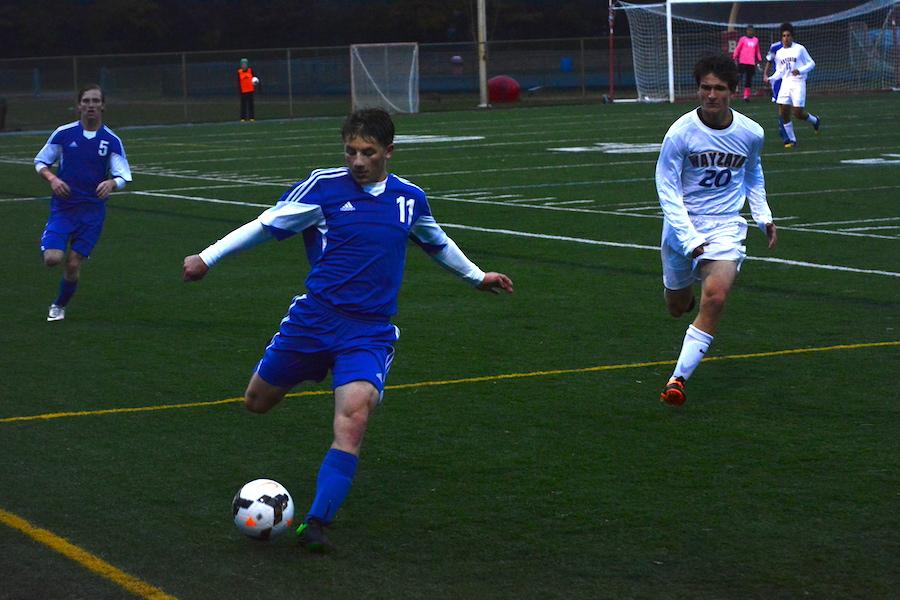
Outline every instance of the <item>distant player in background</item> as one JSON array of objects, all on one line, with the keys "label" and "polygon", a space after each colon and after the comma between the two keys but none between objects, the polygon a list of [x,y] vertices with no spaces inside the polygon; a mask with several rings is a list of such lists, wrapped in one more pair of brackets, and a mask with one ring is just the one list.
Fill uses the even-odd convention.
[{"label": "distant player in background", "polygon": [[806,89],[807,74],[815,68],[815,63],[805,48],[800,44],[793,41],[793,26],[789,23],[784,23],[780,26],[782,47],[776,51],[774,58],[775,72],[769,79],[783,81],[776,99],[779,109],[780,126],[785,148],[793,148],[798,144],[791,120],[792,113],[795,119],[809,121],[816,133],[820,131],[821,122],[818,117],[805,111]]},{"label": "distant player in background", "polygon": [[438,263],[479,290],[513,293],[513,283],[504,273],[484,273],[470,261],[435,221],[423,190],[386,170],[393,153],[394,126],[389,115],[379,108],[356,111],[346,119],[341,130],[347,167],[314,170],[311,175],[288,190],[274,206],[198,254],[184,258],[183,280],[193,282],[204,277],[221,258],[272,239],[281,240],[302,232],[311,266],[306,282],[306,293],[296,296],[255,370],[245,392],[245,405],[253,412],[264,413],[280,402],[289,390],[303,381],[322,381],[331,370],[335,404],[333,444],[325,456],[318,475],[315,499],[298,531],[302,545],[317,553],[331,549],[325,531],[346,497],[356,470],[362,441],[371,412],[380,403],[400,331],[389,320],[396,312],[399,289],[402,281],[408,241],[413,240]]},{"label": "distant player in background", "polygon": [[[123,143],[115,133],[103,124],[105,105],[104,93],[99,85],[91,84],[82,88],[77,95],[76,109],[80,120],[59,127],[51,135],[34,160],[35,168],[39,175],[49,183],[52,191],[50,215],[41,239],[41,248],[44,264],[51,268],[63,264],[64,270],[56,300],[50,306],[47,321],[64,320],[66,307],[77,289],[83,261],[88,258],[99,239],[105,219],[106,201],[113,189],[122,189],[132,178]],[[60,165],[55,174],[51,168],[57,161]]]},{"label": "distant player in background", "polygon": [[745,257],[746,221],[740,214],[746,198],[749,202],[753,218],[766,235],[770,250],[777,244],[777,231],[767,202],[760,156],[763,145],[763,130],[757,123],[730,108],[731,94],[736,91],[739,77],[736,65],[728,54],[706,56],[696,64],[694,71],[701,106],[679,118],[665,134],[656,169],[656,186],[664,218],[661,246],[665,302],[671,315],[677,317],[691,311],[696,305],[694,287],[699,281],[701,289],[698,315],[687,330],[676,366],[661,395],[661,401],[679,406],[686,401],[685,384],[707,351],[717,331],[727,298]]},{"label": "distant player in background", "polygon": [[746,29],[746,34],[740,38],[733,54],[733,59],[737,62],[740,73],[744,79],[743,98],[744,102],[750,102],[752,87],[752,81],[757,69],[758,64],[761,62],[761,56],[758,39],[755,35],[754,26],[748,25]]},{"label": "distant player in background", "polygon": [[249,66],[248,59],[242,58],[240,61],[240,67],[238,70],[238,80],[240,96],[240,118],[241,122],[251,121],[255,121],[254,95],[255,91],[254,75],[252,70]]}]

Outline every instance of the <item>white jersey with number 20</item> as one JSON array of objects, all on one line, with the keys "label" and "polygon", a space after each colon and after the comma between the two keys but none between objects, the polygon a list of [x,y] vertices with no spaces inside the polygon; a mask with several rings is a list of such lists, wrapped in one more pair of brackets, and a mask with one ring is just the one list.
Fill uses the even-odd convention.
[{"label": "white jersey with number 20", "polygon": [[767,203],[760,157],[764,138],[763,129],[756,122],[732,109],[733,121],[727,129],[713,129],[704,124],[699,117],[698,110],[692,110],[681,117],[671,126],[664,138],[656,169],[656,183],[660,204],[666,221],[675,233],[683,255],[689,255],[693,249],[707,241],[695,226],[693,220],[711,217],[738,217],[746,198],[749,202],[754,221],[763,226],[773,220]]}]

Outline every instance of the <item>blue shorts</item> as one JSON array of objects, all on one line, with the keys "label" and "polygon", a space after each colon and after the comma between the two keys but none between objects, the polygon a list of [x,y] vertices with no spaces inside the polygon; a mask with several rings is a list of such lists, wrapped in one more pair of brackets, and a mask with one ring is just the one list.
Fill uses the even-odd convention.
[{"label": "blue shorts", "polygon": [[84,257],[88,257],[97,243],[103,228],[106,211],[106,203],[87,202],[74,204],[64,204],[54,200],[51,203],[51,211],[41,239],[41,251],[55,249],[65,251],[71,243],[71,249]]},{"label": "blue shorts", "polygon": [[368,321],[356,319],[336,312],[304,295],[295,298],[278,331],[272,339],[255,370],[263,380],[274,386],[290,388],[304,381],[322,381],[332,370],[332,389],[354,381],[369,381],[382,394],[394,354],[393,344],[399,339],[399,329],[388,321]]}]

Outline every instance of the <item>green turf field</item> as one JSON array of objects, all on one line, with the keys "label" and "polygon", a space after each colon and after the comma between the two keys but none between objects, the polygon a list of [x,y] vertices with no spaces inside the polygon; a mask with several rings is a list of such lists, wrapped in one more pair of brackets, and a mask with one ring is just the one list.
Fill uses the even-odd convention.
[{"label": "green turf field", "polygon": [[268,415],[251,415],[238,402],[255,363],[305,276],[306,264],[300,239],[265,245],[224,261],[200,284],[181,283],[181,261],[258,214],[313,168],[342,164],[338,118],[121,130],[136,180],[110,200],[105,231],[63,323],[44,322],[61,274],[41,266],[37,245],[48,211],[48,188],[30,164],[49,132],[0,137],[0,234],[5,243],[0,291],[0,598],[104,599],[163,594],[178,598],[892,598],[900,585],[900,297],[900,95],[811,99],[810,108],[824,118],[821,136],[798,124],[799,147],[786,152],[777,141],[774,107],[763,101],[738,106],[768,131],[763,165],[781,242],[770,254],[758,229],[749,231],[748,255],[710,354],[688,383],[688,404],[674,411],[658,402],[689,321],[669,318],[663,304],[658,247],[661,224],[653,179],[655,149],[620,144],[655,144],[688,105],[598,105],[432,113],[396,118],[402,136],[451,136],[464,139],[399,138],[391,170],[425,187],[438,220],[476,263],[512,275],[517,293],[506,298],[475,293],[411,245],[396,324],[403,330],[384,403],[370,424],[357,478],[331,535],[339,551],[325,558],[306,554],[287,536],[267,545],[243,538],[231,523],[230,500],[242,483],[262,476],[278,479],[293,493],[300,514],[309,506],[319,463],[329,443],[332,406],[327,385],[304,387]]}]

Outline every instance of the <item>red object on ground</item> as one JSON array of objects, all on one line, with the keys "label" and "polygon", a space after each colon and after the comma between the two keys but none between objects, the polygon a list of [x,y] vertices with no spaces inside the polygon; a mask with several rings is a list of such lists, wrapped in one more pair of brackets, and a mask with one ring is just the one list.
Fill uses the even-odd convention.
[{"label": "red object on ground", "polygon": [[489,100],[492,103],[516,102],[519,98],[521,89],[519,83],[511,77],[504,75],[499,75],[489,79],[487,83]]}]

